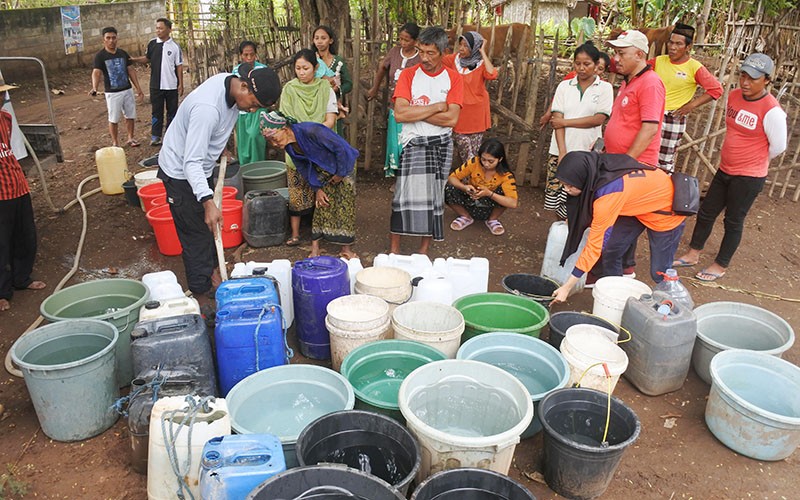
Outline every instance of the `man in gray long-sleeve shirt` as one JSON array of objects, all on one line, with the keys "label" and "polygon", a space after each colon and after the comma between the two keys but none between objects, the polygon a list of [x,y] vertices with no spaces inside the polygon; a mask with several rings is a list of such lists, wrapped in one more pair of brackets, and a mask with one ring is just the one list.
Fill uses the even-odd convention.
[{"label": "man in gray long-sleeve shirt", "polygon": [[183,250],[182,254],[189,289],[202,301],[216,283],[211,283],[215,268],[215,248],[213,235],[222,221],[222,215],[212,198],[211,176],[217,160],[222,153],[236,123],[240,110],[252,112],[273,105],[280,95],[280,82],[274,71],[268,68],[254,69],[243,64],[239,71],[240,77],[225,73],[215,75],[204,82],[185,99],[166,133],[160,153],[158,177],[164,181],[169,204]]}]

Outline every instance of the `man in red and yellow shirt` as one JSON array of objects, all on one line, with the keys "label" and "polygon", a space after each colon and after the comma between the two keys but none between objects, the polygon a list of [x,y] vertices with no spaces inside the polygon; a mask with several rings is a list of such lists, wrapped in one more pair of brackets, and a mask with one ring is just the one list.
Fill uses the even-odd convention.
[{"label": "man in red and yellow shirt", "polygon": [[[14,289],[29,289],[38,290],[47,286],[42,282],[31,279],[30,275],[32,271],[36,253],[36,232],[29,188],[22,169],[11,148],[12,115],[4,109],[0,109],[0,311],[8,310]],[[16,88],[10,85],[0,84],[0,94],[5,105],[8,90]]]}]

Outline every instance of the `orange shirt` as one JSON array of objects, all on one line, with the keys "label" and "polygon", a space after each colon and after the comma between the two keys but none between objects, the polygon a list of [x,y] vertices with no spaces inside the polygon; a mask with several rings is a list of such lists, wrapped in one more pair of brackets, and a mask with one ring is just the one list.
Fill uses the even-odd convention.
[{"label": "orange shirt", "polygon": [[516,184],[514,175],[510,171],[505,173],[495,173],[490,179],[486,179],[484,170],[480,162],[479,157],[475,156],[463,164],[449,175],[462,181],[466,179],[469,184],[478,189],[485,187],[491,191],[495,191],[502,186],[503,191],[503,195],[516,199],[518,198]]},{"label": "orange shirt", "polygon": [[485,64],[481,63],[473,70],[463,70],[458,67],[455,60],[456,54],[449,54],[442,57],[442,65],[454,69],[462,76],[464,90],[463,105],[454,132],[462,134],[468,134],[486,132],[491,126],[490,103],[489,95],[485,86],[485,81],[497,79],[498,73],[497,68],[491,74],[486,69]]},{"label": "orange shirt", "polygon": [[605,242],[610,234],[614,224],[619,216],[634,216],[647,228],[658,232],[672,230],[685,220],[685,216],[660,214],[655,211],[671,212],[674,190],[671,179],[662,169],[634,171],[596,190],[593,206],[593,217],[586,246],[577,260],[573,274],[579,277],[592,268],[599,259]]}]

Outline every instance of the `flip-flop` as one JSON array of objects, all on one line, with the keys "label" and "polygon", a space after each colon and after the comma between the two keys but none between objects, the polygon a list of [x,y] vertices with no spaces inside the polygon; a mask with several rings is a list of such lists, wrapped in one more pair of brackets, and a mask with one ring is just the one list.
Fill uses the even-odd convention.
[{"label": "flip-flop", "polygon": [[705,282],[713,282],[721,278],[727,273],[724,272],[716,273],[709,272],[705,269],[696,274],[695,277],[697,280]]},{"label": "flip-flop", "polygon": [[31,284],[26,287],[26,289],[31,290],[40,290],[45,289],[47,285],[44,282],[36,280],[32,282],[31,283]]},{"label": "flip-flop", "polygon": [[358,258],[360,257],[354,252],[353,251],[350,255],[344,252],[340,252],[338,257],[348,260]]},{"label": "flip-flop", "polygon": [[673,261],[672,267],[673,269],[678,268],[689,267],[693,267],[699,263],[697,262],[690,262],[680,258],[678,258]]},{"label": "flip-flop", "polygon": [[450,223],[450,228],[455,231],[460,231],[464,229],[474,223],[474,219],[471,219],[463,216],[459,216]]},{"label": "flip-flop", "polygon": [[299,236],[292,236],[284,243],[288,246],[297,246],[300,244],[300,240]]},{"label": "flip-flop", "polygon": [[126,142],[126,143],[127,146],[132,147],[139,147],[140,145],[140,143],[134,139],[131,139]]}]

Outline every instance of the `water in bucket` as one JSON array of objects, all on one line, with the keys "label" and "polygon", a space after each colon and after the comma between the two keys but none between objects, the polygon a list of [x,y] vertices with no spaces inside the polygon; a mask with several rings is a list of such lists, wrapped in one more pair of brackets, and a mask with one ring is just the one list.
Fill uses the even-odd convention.
[{"label": "water in bucket", "polygon": [[99,352],[109,344],[106,336],[86,333],[68,335],[42,343],[26,353],[22,360],[28,363],[43,366],[70,363],[89,357]]}]

